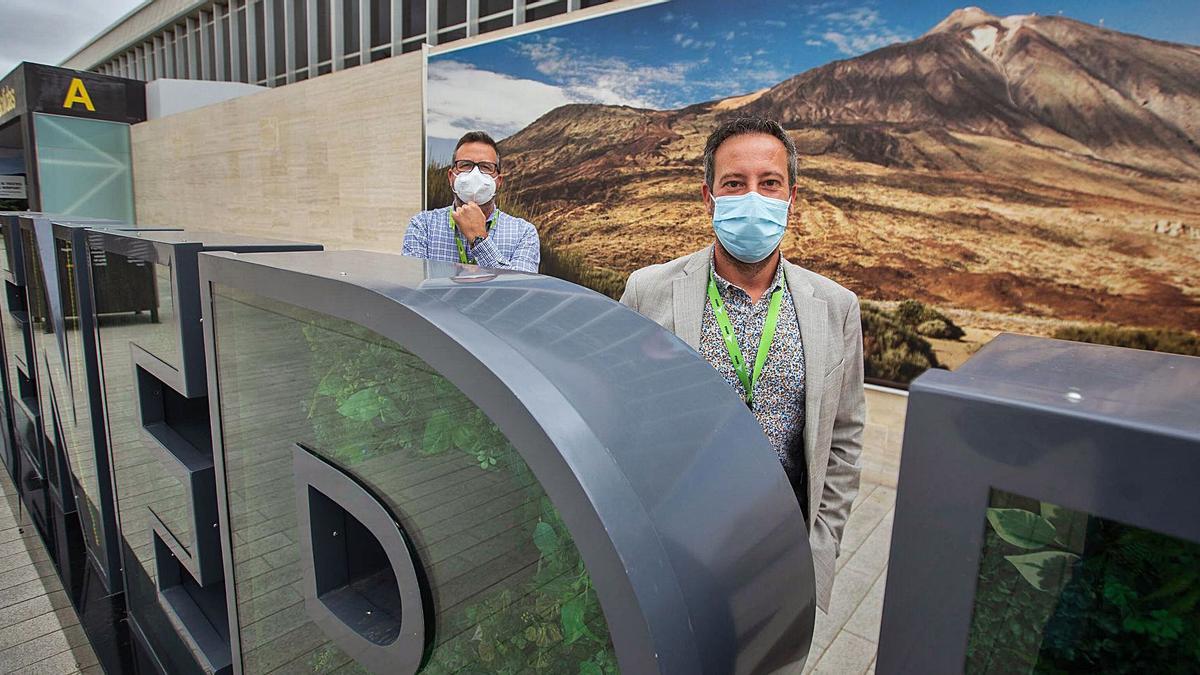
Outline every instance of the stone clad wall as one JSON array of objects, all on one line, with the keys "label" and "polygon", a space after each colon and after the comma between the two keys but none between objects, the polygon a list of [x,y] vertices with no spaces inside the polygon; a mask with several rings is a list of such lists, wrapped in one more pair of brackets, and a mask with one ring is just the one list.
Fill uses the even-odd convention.
[{"label": "stone clad wall", "polygon": [[422,156],[423,152],[422,55],[416,52],[136,125],[132,129],[136,210],[138,222],[322,243],[327,247],[399,252],[405,225],[421,206]]}]

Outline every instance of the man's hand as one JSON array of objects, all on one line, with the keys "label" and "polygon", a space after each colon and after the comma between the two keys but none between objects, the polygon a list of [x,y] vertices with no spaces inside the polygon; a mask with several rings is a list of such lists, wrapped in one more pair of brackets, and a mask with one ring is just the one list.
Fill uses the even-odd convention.
[{"label": "man's hand", "polygon": [[486,238],[487,234],[486,223],[486,218],[481,209],[475,202],[467,202],[453,210],[454,220],[467,243],[473,242],[475,238],[481,236]]}]

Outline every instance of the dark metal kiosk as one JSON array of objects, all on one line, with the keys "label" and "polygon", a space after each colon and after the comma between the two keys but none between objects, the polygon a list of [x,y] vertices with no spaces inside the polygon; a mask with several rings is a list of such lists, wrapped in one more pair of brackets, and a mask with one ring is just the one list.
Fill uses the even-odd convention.
[{"label": "dark metal kiosk", "polygon": [[201,255],[200,265],[218,501],[225,530],[223,550],[234,672],[492,673],[762,673],[804,658],[810,645],[815,610],[812,562],[799,505],[774,453],[752,414],[705,361],[663,328],[601,295],[553,278],[362,252]]},{"label": "dark metal kiosk", "polygon": [[1196,672],[1200,651],[1200,513],[1196,490],[1200,477],[1200,358],[1003,334],[955,372],[930,371],[913,382],[910,394],[877,666],[878,673]]},{"label": "dark metal kiosk", "polygon": [[23,62],[0,81],[0,211],[34,211],[110,218],[130,223],[134,220],[129,125],[146,119],[145,82]]}]

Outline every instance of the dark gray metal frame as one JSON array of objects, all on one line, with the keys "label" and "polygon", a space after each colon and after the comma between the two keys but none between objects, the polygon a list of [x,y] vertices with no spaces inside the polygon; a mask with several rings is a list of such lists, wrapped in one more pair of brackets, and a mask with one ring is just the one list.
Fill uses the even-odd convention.
[{"label": "dark gray metal frame", "polygon": [[[130,346],[142,438],[150,447],[158,449],[161,466],[176,477],[188,492],[191,514],[192,541],[184,543],[151,511],[152,535],[169,553],[171,560],[159,559],[159,590],[163,607],[176,614],[183,625],[204,626],[206,621],[178,586],[179,571],[170,569],[170,563],[178,563],[202,588],[221,581],[223,576],[214,466],[208,448],[196,448],[163,422],[163,387],[189,400],[208,395],[197,258],[201,251],[255,252],[321,250],[319,245],[209,232],[156,229],[122,230],[105,228],[85,231],[86,253],[110,252],[170,269],[172,301],[174,306],[173,331],[177,337],[178,368],[133,341]],[[228,647],[217,643],[217,635],[200,632],[181,636],[195,658],[217,673],[227,667]],[[131,614],[130,623],[135,626],[135,634],[156,661],[158,656]],[[93,343],[99,356],[98,318],[92,311]],[[106,411],[104,417],[106,445],[113,452]],[[94,308],[94,287],[89,280],[88,286]],[[103,374],[103,358],[97,359]],[[103,382],[98,390],[104,398]],[[138,563],[125,560],[125,566]]]},{"label": "dark gray metal frame", "polygon": [[956,372],[931,370],[913,382],[910,391],[877,665],[878,673],[960,673],[964,666],[991,489],[997,489],[1200,543],[1194,486],[1200,481],[1200,358],[1011,335],[1000,335]]},{"label": "dark gray metal frame", "polygon": [[[23,218],[41,215],[33,212],[7,213],[4,231],[9,258],[5,263],[5,309],[8,313],[7,319],[15,322],[20,328],[23,344],[12,347],[6,355],[12,360],[13,372],[16,378],[12,385],[13,436],[18,449],[14,449],[20,473],[18,480],[23,497],[30,508],[32,518],[47,539],[52,536],[47,500],[50,492],[49,482],[46,478],[43,424],[43,414],[38,403],[36,372],[34,367],[32,327],[29,317],[29,302],[24,253],[24,241],[21,236]],[[13,300],[23,305],[14,308]]]},{"label": "dark gray metal frame", "polygon": [[[9,374],[8,362],[10,347],[7,343],[5,331],[3,330],[4,322],[14,320],[7,316],[7,299],[0,297],[0,398],[0,421],[2,425],[0,443],[3,443],[4,464],[15,484],[19,475],[19,456],[13,426],[13,404],[11,399],[15,383]],[[15,212],[0,212],[0,238],[6,238],[5,231],[16,223]],[[7,283],[0,278],[0,296],[7,295]],[[6,259],[0,262],[0,266],[6,271],[8,264]],[[7,240],[4,246],[7,250]]]},{"label": "dark gray metal frame", "polygon": [[[812,560],[799,503],[755,419],[712,368],[681,341],[647,319],[586,289],[552,278],[499,271],[479,282],[476,268],[372,253],[344,252],[256,255],[205,254],[200,256],[201,290],[221,522],[229,523],[213,307],[213,284],[230,287],[362,325],[418,356],[467,395],[509,438],[561,514],[593,578],[622,671],[633,673],[759,672],[805,658],[811,639],[815,609]],[[498,334],[446,300],[456,289],[472,288],[484,306],[489,288],[518,289],[563,308],[575,300],[592,303],[600,316],[562,327],[563,339],[535,345],[516,333]],[[613,337],[604,359],[653,362],[662,369],[646,373],[644,390],[659,393],[631,411],[632,419],[606,419],[602,396],[618,394],[612,385],[579,387],[577,369],[559,366],[581,359],[568,338],[572,331],[600,331]],[[660,448],[635,447],[625,431],[643,425],[668,425],[680,410],[711,409],[710,427],[681,429]],[[225,527],[223,548],[235,673],[243,672],[230,534]],[[663,457],[686,458],[663,475]],[[730,448],[739,448],[738,462],[730,462]],[[663,476],[656,485],[647,485],[647,476]],[[601,383],[608,371],[593,367]],[[538,318],[552,320],[555,309]]]},{"label": "dark gray metal frame", "polygon": [[[414,554],[394,515],[373,495],[339,469],[297,443],[294,447],[293,460],[302,560],[312,562],[304,565],[304,593],[306,611],[343,651],[375,672],[414,675],[420,666],[426,647],[425,610]],[[344,589],[333,597],[321,597],[318,577],[325,570],[331,576],[343,576],[351,553],[346,545],[339,545],[337,529],[330,532],[325,539],[315,541],[316,531],[322,520],[314,506],[313,489],[319,492],[364,526],[379,542],[387,557],[399,591],[402,610],[400,616],[384,615],[370,598],[366,598],[351,589]],[[358,615],[357,625],[352,627],[343,617]],[[339,579],[338,587],[346,584],[346,579]],[[386,633],[386,639],[381,639],[380,633]],[[384,624],[395,623],[394,628]]]}]

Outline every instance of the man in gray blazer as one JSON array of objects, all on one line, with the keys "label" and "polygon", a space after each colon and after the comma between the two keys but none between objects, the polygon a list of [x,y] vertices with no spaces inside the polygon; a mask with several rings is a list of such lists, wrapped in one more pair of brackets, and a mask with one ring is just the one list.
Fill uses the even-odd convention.
[{"label": "man in gray blazer", "polygon": [[806,516],[814,562],[818,607],[828,610],[841,536],[858,489],[865,410],[860,312],[856,295],[835,282],[783,259],[779,247],[796,193],[797,149],[779,123],[759,118],[741,118],[723,124],[710,135],[704,154],[705,176],[700,194],[713,221],[716,242],[703,250],[632,273],[620,301],[672,331],[707,359],[750,406],[776,451]]}]

